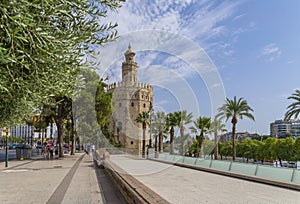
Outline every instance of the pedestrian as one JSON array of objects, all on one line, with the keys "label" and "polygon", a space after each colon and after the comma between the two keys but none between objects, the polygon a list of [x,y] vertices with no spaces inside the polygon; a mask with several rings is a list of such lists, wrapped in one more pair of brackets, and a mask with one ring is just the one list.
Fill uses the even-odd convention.
[{"label": "pedestrian", "polygon": [[53,159],[53,154],[54,148],[52,144],[49,144],[48,146],[48,150],[50,158],[51,159]]}]

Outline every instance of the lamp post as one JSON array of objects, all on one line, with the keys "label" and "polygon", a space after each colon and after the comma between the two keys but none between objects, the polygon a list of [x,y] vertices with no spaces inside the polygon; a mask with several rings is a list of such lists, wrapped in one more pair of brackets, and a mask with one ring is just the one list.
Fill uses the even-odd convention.
[{"label": "lamp post", "polygon": [[3,130],[5,131],[6,135],[6,146],[5,153],[6,151],[5,160],[5,167],[8,167],[8,129]]}]

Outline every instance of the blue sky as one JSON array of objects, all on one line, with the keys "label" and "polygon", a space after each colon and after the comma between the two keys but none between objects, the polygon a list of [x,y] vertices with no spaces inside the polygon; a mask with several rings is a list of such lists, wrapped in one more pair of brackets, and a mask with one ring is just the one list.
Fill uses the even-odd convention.
[{"label": "blue sky", "polygon": [[[254,110],[255,122],[245,119],[237,124],[238,131],[248,131],[263,134],[269,134],[269,125],[272,121],[283,118],[287,106],[292,102],[286,99],[297,89],[299,89],[300,63],[299,51],[300,47],[300,0],[285,1],[281,0],[241,0],[233,1],[203,0],[129,0],[115,13],[110,13],[107,22],[117,22],[120,37],[117,41],[99,49],[100,74],[110,76],[110,82],[121,81],[121,63],[124,59],[123,54],[126,50],[129,42],[136,53],[136,61],[139,65],[139,80],[152,84],[155,89],[155,103],[156,109],[168,112],[186,109],[196,117],[201,116],[211,117],[215,114],[216,110],[224,101],[225,97],[231,98],[235,96],[244,98]],[[227,124],[230,131],[231,124]]]}]

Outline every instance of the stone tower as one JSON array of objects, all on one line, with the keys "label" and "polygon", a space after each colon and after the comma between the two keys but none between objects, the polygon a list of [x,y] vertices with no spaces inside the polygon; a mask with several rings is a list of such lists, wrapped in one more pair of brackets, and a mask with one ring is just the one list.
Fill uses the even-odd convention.
[{"label": "stone tower", "polygon": [[[112,118],[112,123],[110,128],[114,135],[115,142],[120,144],[120,146],[125,148],[131,153],[140,155],[142,152],[142,124],[140,124],[135,121],[139,113],[145,112],[149,112],[153,104],[153,89],[150,85],[143,83],[138,82],[138,64],[134,61],[135,53],[131,50],[131,46],[129,44],[128,49],[124,54],[125,56],[125,60],[122,64],[122,81],[118,83],[113,83],[108,86],[108,91],[113,93],[113,104],[114,108]],[[146,145],[148,145],[150,136],[149,129],[147,125],[146,138]]]}]

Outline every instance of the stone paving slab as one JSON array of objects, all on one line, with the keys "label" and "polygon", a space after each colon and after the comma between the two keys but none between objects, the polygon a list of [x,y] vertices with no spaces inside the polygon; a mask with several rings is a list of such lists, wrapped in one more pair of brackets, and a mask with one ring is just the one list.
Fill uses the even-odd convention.
[{"label": "stone paving slab", "polygon": [[103,202],[101,193],[99,187],[95,171],[95,168],[93,164],[93,159],[91,155],[85,155],[85,156],[80,164],[73,178],[62,202],[64,204],[102,204]]},{"label": "stone paving slab", "polygon": [[[64,159],[45,160],[40,157],[32,158],[32,160],[26,160],[22,161],[14,160],[8,162],[8,169],[4,167],[5,163],[1,163],[0,168],[0,204],[13,204],[17,203],[28,204],[26,203],[42,204],[46,203],[61,183],[70,170],[83,153],[78,153],[75,155],[65,155]],[[92,168],[93,162],[91,156],[85,155],[74,175],[65,195],[62,203],[102,203],[102,199],[93,167]]]}]

